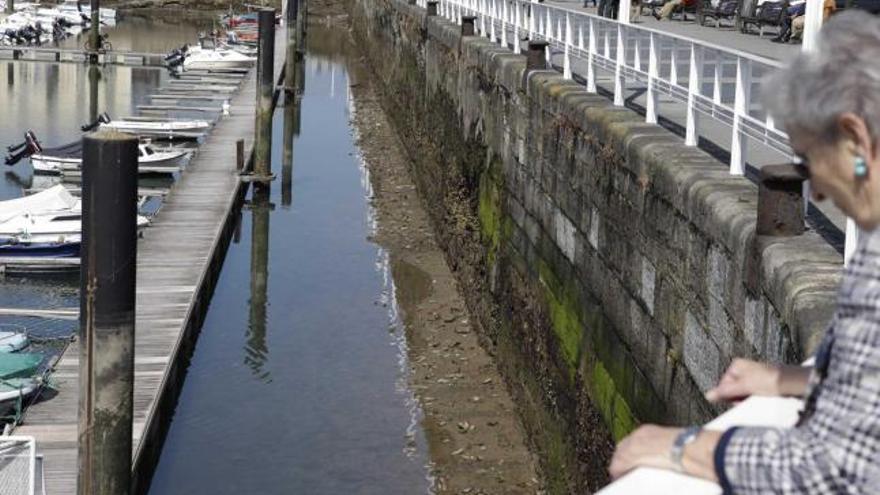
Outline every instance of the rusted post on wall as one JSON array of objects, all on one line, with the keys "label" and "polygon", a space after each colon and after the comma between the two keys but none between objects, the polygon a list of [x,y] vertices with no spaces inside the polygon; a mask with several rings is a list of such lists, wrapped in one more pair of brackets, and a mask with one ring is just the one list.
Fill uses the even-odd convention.
[{"label": "rusted post on wall", "polygon": [[475,36],[475,22],[476,16],[465,15],[461,17],[461,36]]},{"label": "rusted post on wall", "polygon": [[747,259],[746,276],[746,286],[753,295],[759,295],[761,288],[761,269],[763,252],[766,246],[780,238],[798,236],[805,232],[805,204],[803,200],[803,182],[808,179],[806,167],[789,164],[784,165],[768,165],[761,168],[760,173],[757,220],[751,256]]},{"label": "rusted post on wall", "polygon": [[794,236],[802,234],[805,229],[805,216],[803,196],[803,182],[807,179],[805,167],[795,165],[768,165],[761,168],[760,177],[756,233],[760,236]]},{"label": "rusted post on wall", "polygon": [[132,465],[132,433],[134,368],[137,217],[137,183],[138,141],[136,137],[113,131],[100,131],[83,137],[82,232],[79,351],[78,474],[77,490],[79,495],[117,495],[130,493]]},{"label": "rusted post on wall", "polygon": [[274,78],[274,29],[275,9],[261,9],[258,14],[259,35],[257,69],[257,96],[254,151],[254,171],[256,187],[267,186],[271,178],[272,107],[272,101],[275,83]]},{"label": "rusted post on wall", "polygon": [[536,70],[543,70],[547,69],[546,58],[546,52],[548,45],[547,41],[530,40],[528,44],[527,57],[527,65],[526,67],[527,71]]}]

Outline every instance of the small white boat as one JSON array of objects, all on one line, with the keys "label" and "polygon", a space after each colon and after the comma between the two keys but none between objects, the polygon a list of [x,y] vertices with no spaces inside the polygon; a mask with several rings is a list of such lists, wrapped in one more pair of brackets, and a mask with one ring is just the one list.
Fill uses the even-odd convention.
[{"label": "small white boat", "polygon": [[33,393],[41,385],[41,380],[35,376],[28,378],[19,378],[5,379],[0,382],[0,403],[21,398],[26,397]]},{"label": "small white boat", "polygon": [[[25,213],[0,222],[0,237],[15,237],[21,240],[31,242],[77,242],[81,240],[81,222],[82,216],[81,203],[78,202],[77,207],[67,211],[48,213]],[[149,219],[138,214],[137,219],[137,226],[139,231],[149,225]]]},{"label": "small white boat", "polygon": [[16,352],[28,346],[29,341],[25,332],[21,331],[0,331],[0,353]]},{"label": "small white boat", "polygon": [[211,123],[206,120],[178,120],[172,121],[156,122],[121,120],[111,120],[110,122],[102,123],[100,127],[140,135],[164,135],[162,134],[172,135],[176,133],[182,133],[205,132],[211,128]]},{"label": "small white boat", "polygon": [[[39,153],[31,155],[30,160],[35,171],[45,173],[80,174],[82,166],[82,156],[81,143],[77,142],[61,147],[43,150]],[[189,150],[157,151],[150,144],[139,144],[138,173],[173,173],[180,170],[180,161],[189,154]]]},{"label": "small white boat", "polygon": [[183,70],[209,70],[243,68],[248,68],[256,62],[256,57],[251,57],[234,50],[213,48],[215,49],[208,49],[200,47],[195,47],[189,49],[185,55],[183,66]]},{"label": "small white boat", "polygon": [[58,184],[41,192],[24,197],[0,201],[0,223],[12,218],[26,213],[45,214],[59,212],[66,212],[75,209],[79,207],[80,200],[72,195],[63,185]]}]

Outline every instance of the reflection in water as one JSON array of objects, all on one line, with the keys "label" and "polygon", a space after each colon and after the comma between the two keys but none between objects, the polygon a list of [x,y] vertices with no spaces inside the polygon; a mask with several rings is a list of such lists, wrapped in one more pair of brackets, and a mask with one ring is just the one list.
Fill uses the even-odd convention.
[{"label": "reflection in water", "polygon": [[[232,494],[424,494],[432,491],[420,410],[408,386],[406,340],[400,325],[389,253],[368,240],[374,235],[375,217],[369,209],[369,181],[349,121],[352,102],[344,95],[349,79],[339,30],[313,26],[306,56],[308,87],[299,105],[277,110],[273,120],[273,162],[285,162],[284,150],[292,133],[296,144],[290,148],[291,207],[271,209],[262,198],[253,198],[251,208],[244,211],[240,245],[231,244],[198,340],[150,489],[152,493],[166,495],[191,493]],[[403,266],[404,276],[414,279],[419,298],[425,293],[420,276]],[[302,133],[295,137],[296,111],[301,106]],[[286,193],[276,187],[267,193],[273,202]],[[335,98],[330,98],[331,72],[337,74]],[[322,60],[325,68],[321,75],[312,69],[314,60]],[[238,432],[230,425],[244,425]]]},{"label": "reflection in water", "polygon": [[268,188],[253,188],[253,197],[251,203],[251,210],[253,217],[251,247],[251,272],[249,310],[249,322],[246,338],[244,362],[252,371],[255,376],[265,383],[271,383],[270,373],[265,366],[269,358],[269,353],[266,341],[267,317],[268,264],[269,250],[269,217],[270,205]]},{"label": "reflection in water", "polygon": [[[295,138],[300,134],[301,111],[301,94],[297,87],[290,91],[288,91],[285,98],[283,133],[282,168],[282,207],[289,208],[292,201],[292,185],[294,144]],[[303,65],[301,62],[296,65],[300,67]]]}]

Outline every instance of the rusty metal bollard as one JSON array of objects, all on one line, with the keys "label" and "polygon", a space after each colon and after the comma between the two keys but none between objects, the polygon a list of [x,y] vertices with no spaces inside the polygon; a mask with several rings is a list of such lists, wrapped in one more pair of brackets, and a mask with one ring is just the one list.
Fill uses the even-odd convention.
[{"label": "rusty metal bollard", "polygon": [[783,165],[770,165],[762,167],[760,173],[760,178],[756,235],[761,236],[796,236],[802,234],[805,228],[805,216],[803,196],[803,183],[808,177],[805,167],[789,164]]},{"label": "rusty metal bollard", "polygon": [[461,36],[475,36],[475,22],[476,16],[465,15],[461,17]]},{"label": "rusty metal bollard", "polygon": [[547,69],[546,56],[546,51],[549,44],[545,41],[530,40],[528,44],[526,71],[539,70],[543,70]]}]

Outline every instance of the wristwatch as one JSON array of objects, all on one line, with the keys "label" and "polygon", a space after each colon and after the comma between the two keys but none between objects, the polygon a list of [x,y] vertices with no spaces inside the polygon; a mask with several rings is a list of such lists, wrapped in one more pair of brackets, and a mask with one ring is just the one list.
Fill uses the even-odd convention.
[{"label": "wristwatch", "polygon": [[679,472],[684,472],[684,467],[682,461],[684,450],[686,446],[696,440],[702,428],[698,426],[693,426],[683,430],[675,439],[670,452],[670,457],[674,465]]}]

